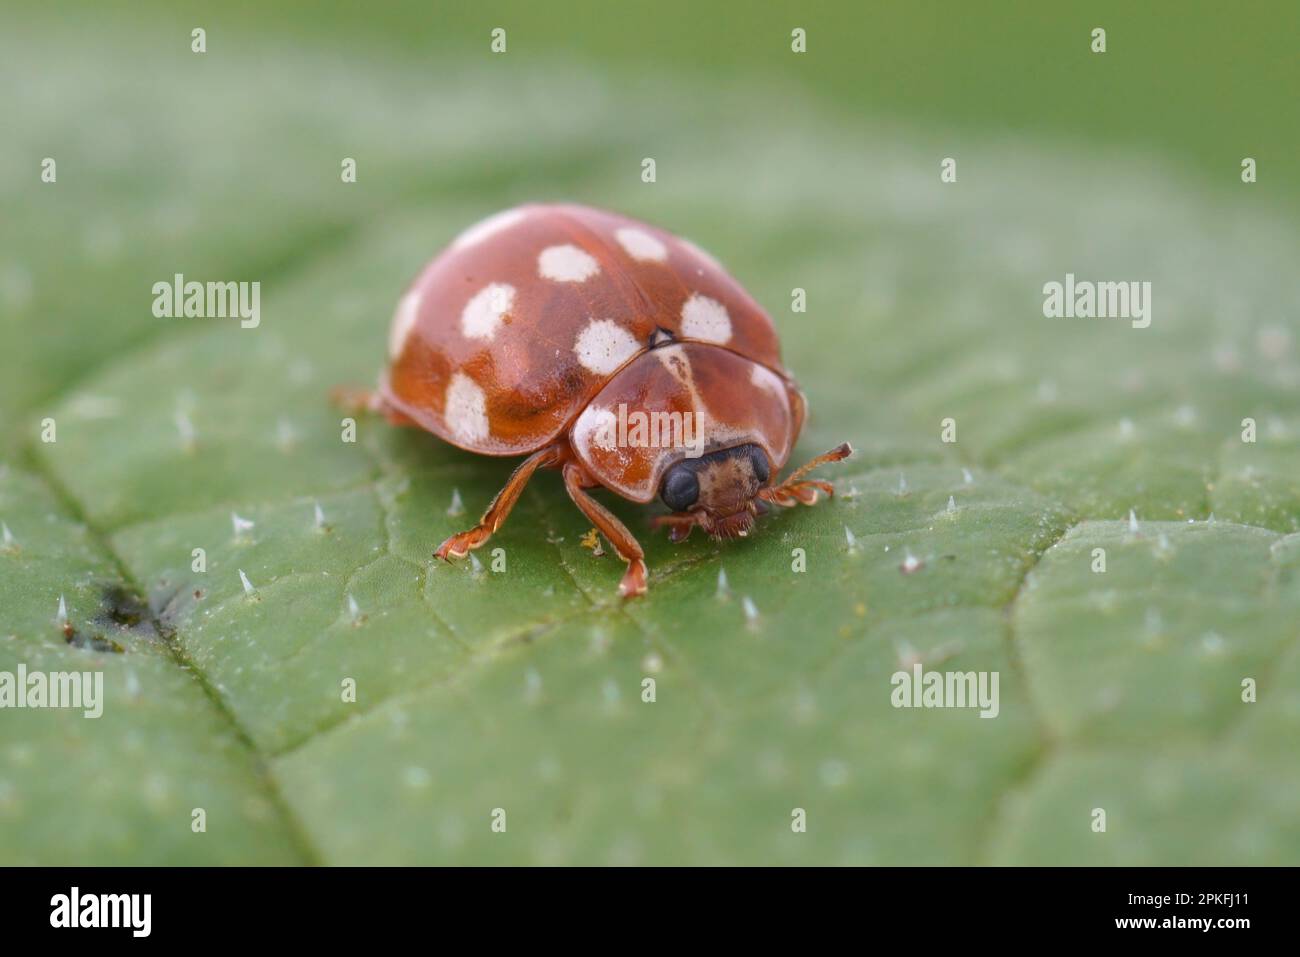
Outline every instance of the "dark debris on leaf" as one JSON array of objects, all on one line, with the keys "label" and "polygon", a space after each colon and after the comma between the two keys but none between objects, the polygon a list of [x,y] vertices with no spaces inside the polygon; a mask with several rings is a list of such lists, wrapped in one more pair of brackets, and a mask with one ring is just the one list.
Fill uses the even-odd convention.
[{"label": "dark debris on leaf", "polygon": [[125,653],[126,647],[118,638],[126,636],[148,640],[170,641],[174,638],[176,621],[201,595],[183,587],[163,587],[152,594],[147,602],[133,589],[121,582],[108,582],[100,585],[99,611],[80,630],[71,622],[65,622],[62,629],[67,644],[100,652]]}]

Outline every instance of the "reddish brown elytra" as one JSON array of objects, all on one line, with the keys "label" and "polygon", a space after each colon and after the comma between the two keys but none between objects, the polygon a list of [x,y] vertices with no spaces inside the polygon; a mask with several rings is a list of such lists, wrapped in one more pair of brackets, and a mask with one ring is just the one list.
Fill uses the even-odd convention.
[{"label": "reddish brown elytra", "polygon": [[818,457],[775,485],[772,478],[785,465],[805,419],[806,401],[781,364],[777,334],[767,313],[711,257],[684,239],[616,214],[577,205],[527,205],[499,213],[467,230],[424,269],[399,302],[389,336],[389,363],[376,393],[352,397],[398,424],[415,425],[469,452],[498,456],[526,455],[475,527],[446,539],[435,552],[442,559],[462,558],[497,532],[535,470],[560,468],[568,495],[628,565],[618,590],[626,597],[644,593],[648,583],[643,551],[631,532],[586,490],[602,486],[634,502],[649,503],[658,495],[673,512],[655,519],[679,542],[697,525],[716,538],[745,536],[768,505],[815,504],[819,492],[833,494],[829,483],[803,478],[811,468],[852,454],[847,443]]}]

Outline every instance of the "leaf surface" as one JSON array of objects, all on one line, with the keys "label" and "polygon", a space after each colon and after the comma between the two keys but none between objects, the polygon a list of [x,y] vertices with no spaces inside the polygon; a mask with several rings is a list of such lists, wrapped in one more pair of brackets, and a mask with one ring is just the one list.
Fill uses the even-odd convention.
[{"label": "leaf surface", "polygon": [[[342,62],[246,32],[201,58],[144,30],[85,39],[21,23],[0,40],[0,77],[45,79],[6,109],[0,399],[0,515],[13,538],[0,553],[0,669],[102,670],[107,701],[100,720],[55,710],[0,713],[0,859],[7,863],[670,863],[1295,863],[1300,852],[1297,767],[1300,449],[1294,225],[1261,206],[1198,188],[1131,156],[1084,162],[1065,149],[1014,138],[971,140],[957,185],[939,184],[940,138],[773,97],[774,106],[669,76],[612,95],[566,64],[511,66]],[[430,551],[484,508],[511,468],[365,416],[348,444],[329,387],[372,382],[382,361],[388,318],[408,278],[465,224],[521,200],[572,198],[650,219],[711,249],[772,313],[814,411],[795,460],[851,440],[859,454],[827,473],[841,490],[835,501],[770,516],[746,542],[669,544],[645,529],[643,509],[606,498],[648,548],[650,596],[626,605],[614,597],[621,565],[582,546],[587,527],[553,474],[537,477],[498,538],[507,570],[434,564]],[[1043,285],[1066,275],[1153,282],[1153,324],[1043,318]],[[261,324],[153,317],[151,285],[173,277],[261,281]],[[892,707],[891,675],[918,662],[928,669],[998,673],[999,715]],[[60,158],[55,187],[30,172],[49,153]],[[339,182],[342,157],[358,157],[358,183]],[[639,181],[646,153],[658,157],[659,183]],[[793,288],[807,289],[808,312],[789,311]],[[1245,417],[1258,420],[1258,442],[1240,440]],[[1258,702],[1242,703],[1244,678],[1258,682]],[[1091,830],[1093,808],[1107,809],[1107,832]],[[63,595],[74,641],[55,617]]]}]

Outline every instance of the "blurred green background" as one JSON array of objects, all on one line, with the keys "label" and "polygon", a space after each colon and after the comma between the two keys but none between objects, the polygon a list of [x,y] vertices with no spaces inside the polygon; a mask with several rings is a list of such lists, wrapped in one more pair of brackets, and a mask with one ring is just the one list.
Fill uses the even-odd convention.
[{"label": "blurred green background", "polygon": [[[109,701],[97,722],[63,711],[0,711],[0,863],[1295,863],[1300,854],[1294,743],[1300,730],[1300,368],[1297,364],[1297,7],[1293,4],[659,4],[66,4],[46,12],[5,4],[0,42],[0,522],[0,669],[103,669]],[[510,561],[505,575],[431,565],[431,547],[482,509],[509,470],[365,418],[356,445],[342,443],[329,386],[370,381],[382,362],[388,317],[408,278],[460,229],[496,209],[540,198],[618,208],[701,242],[769,309],[814,410],[797,457],[851,439],[860,454],[832,473],[843,494],[830,504],[772,517],[750,542],[670,546],[645,529],[642,509],[611,502],[648,547],[652,594],[625,607],[612,596],[621,569],[579,546],[585,526],[551,475],[536,480],[499,539]],[[1066,274],[1154,283],[1153,326],[1042,318],[1042,285]],[[889,675],[913,664],[1001,673],[1001,716],[891,708]],[[174,275],[262,282],[262,326],[153,317],[151,286]],[[957,159],[957,183],[939,183],[941,158]],[[1259,182],[1241,183],[1242,157],[1258,160]],[[507,29],[507,53],[488,51],[492,28]],[[792,28],[806,28],[808,53],[790,52]],[[808,290],[808,313],[790,312],[793,288]],[[342,158],[357,159],[358,182],[340,182]],[[1107,29],[1107,53],[1088,51],[1096,26]],[[658,182],[640,181],[642,158],[656,158]],[[192,28],[206,29],[207,53],[190,52]],[[43,158],[57,160],[57,183],[40,182]],[[940,442],[942,419],[956,420],[958,442]],[[447,514],[455,491],[469,514]]]},{"label": "blurred green background", "polygon": [[[1238,3],[1011,2],[965,4],[935,1],[859,3],[813,1],[808,3],[576,2],[549,5],[526,2],[349,4],[300,1],[270,5],[242,2],[189,7],[215,27],[295,37],[298,44],[345,56],[373,56],[432,67],[446,58],[482,54],[489,30],[505,25],[515,45],[505,68],[524,78],[530,69],[560,59],[586,65],[613,96],[668,78],[753,87],[756,96],[773,87],[798,90],[864,115],[899,118],[943,129],[955,149],[966,136],[1026,131],[1077,146],[1141,150],[1219,183],[1246,155],[1254,155],[1270,167],[1261,191],[1295,194],[1300,138],[1293,100],[1300,78],[1295,48],[1300,12],[1294,4],[1272,0]],[[141,3],[128,13],[107,15],[113,22],[156,23],[173,5]],[[794,25],[809,31],[809,56],[791,57],[787,40]],[[1099,59],[1090,52],[1090,30],[1099,26],[1108,29],[1108,53]]]}]

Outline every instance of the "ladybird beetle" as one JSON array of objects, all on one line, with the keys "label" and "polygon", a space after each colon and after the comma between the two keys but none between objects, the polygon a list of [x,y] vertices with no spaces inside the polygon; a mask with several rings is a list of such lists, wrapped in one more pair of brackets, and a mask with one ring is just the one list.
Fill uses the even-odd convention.
[{"label": "ladybird beetle", "polygon": [[787,461],[806,415],[806,400],[782,365],[775,327],[766,313],[712,257],[684,239],[621,215],[578,205],[526,205],[498,213],[464,231],[421,272],[398,303],[388,339],[388,363],[376,392],[348,396],[347,400],[383,413],[394,423],[419,427],[464,450],[492,456],[526,455],[475,527],[446,539],[434,553],[444,560],[462,558],[497,532],[538,468],[560,469],[569,497],[628,564],[618,590],[628,598],[647,591],[644,551],[624,524],[587,491],[602,486],[633,502],[650,503],[657,495],[672,512],[652,520],[679,543],[697,526],[716,539],[745,536],[768,505],[814,504],[832,485],[803,477],[813,468],[852,454],[847,442],[807,463],[776,485],[772,480]]}]

